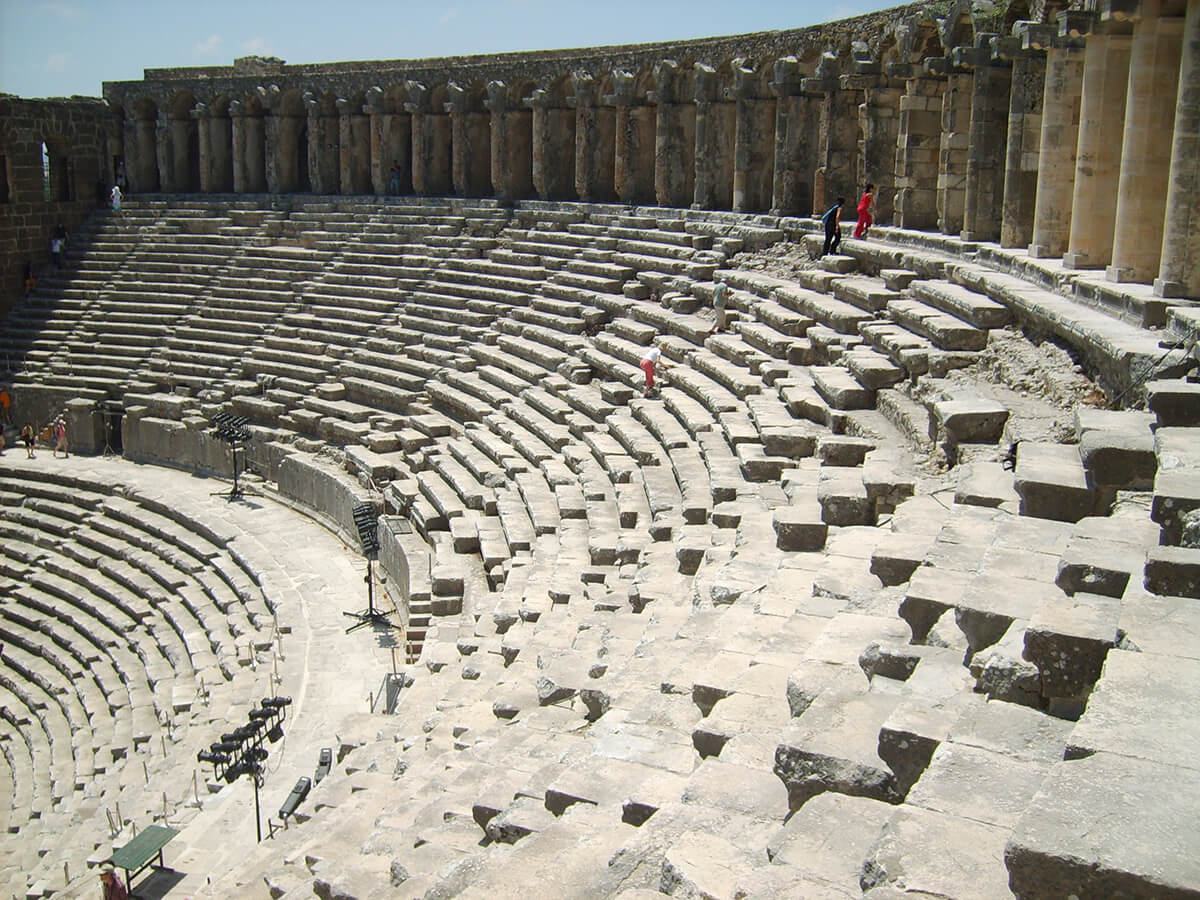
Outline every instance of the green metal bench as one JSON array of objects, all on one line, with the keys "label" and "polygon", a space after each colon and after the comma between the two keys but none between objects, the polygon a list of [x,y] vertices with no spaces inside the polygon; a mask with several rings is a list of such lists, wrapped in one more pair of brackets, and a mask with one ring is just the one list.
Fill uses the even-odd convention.
[{"label": "green metal bench", "polygon": [[125,869],[126,892],[131,894],[131,881],[152,864],[157,856],[157,868],[165,868],[163,860],[163,847],[179,833],[177,829],[151,824],[134,837],[131,841],[115,851],[111,858],[112,866]]}]

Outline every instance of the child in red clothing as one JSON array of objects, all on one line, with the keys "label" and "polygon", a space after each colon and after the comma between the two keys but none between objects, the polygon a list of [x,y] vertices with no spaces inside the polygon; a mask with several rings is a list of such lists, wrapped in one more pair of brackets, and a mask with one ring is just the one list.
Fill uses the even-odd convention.
[{"label": "child in red clothing", "polygon": [[868,183],[857,207],[858,221],[853,235],[855,239],[864,238],[873,222],[872,216],[874,184]]}]

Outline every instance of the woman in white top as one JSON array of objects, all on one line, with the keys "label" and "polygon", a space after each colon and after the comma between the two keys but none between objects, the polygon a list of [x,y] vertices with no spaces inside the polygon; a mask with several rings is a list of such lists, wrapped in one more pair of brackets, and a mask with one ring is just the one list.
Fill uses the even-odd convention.
[{"label": "woman in white top", "polygon": [[645,384],[643,396],[648,397],[654,388],[656,370],[660,366],[665,370],[667,363],[661,359],[662,353],[660,348],[652,346],[641,360],[640,366],[645,375]]},{"label": "woman in white top", "polygon": [[112,209],[115,212],[121,212],[122,192],[119,185],[114,185],[110,193]]}]

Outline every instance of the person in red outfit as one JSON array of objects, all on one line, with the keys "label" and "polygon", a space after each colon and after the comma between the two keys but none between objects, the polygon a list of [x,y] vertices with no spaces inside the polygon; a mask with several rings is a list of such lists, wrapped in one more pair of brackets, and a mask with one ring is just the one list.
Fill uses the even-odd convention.
[{"label": "person in red outfit", "polygon": [[856,239],[864,238],[873,222],[872,214],[874,198],[874,184],[868,183],[857,208],[858,221],[853,236]]}]

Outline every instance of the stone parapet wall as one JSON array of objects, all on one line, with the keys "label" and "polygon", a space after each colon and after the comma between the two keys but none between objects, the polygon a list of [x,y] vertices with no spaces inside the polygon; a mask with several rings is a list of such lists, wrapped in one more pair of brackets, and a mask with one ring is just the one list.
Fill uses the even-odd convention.
[{"label": "stone parapet wall", "polygon": [[[0,285],[0,311],[6,308],[22,289],[22,276],[26,263],[32,263],[38,271],[50,262],[50,237],[57,224],[73,231],[99,203],[101,190],[106,197],[113,178],[113,159],[120,151],[110,110],[103,101],[90,98],[28,100],[0,94]],[[47,198],[43,169],[43,144],[50,155],[50,194]]]}]

